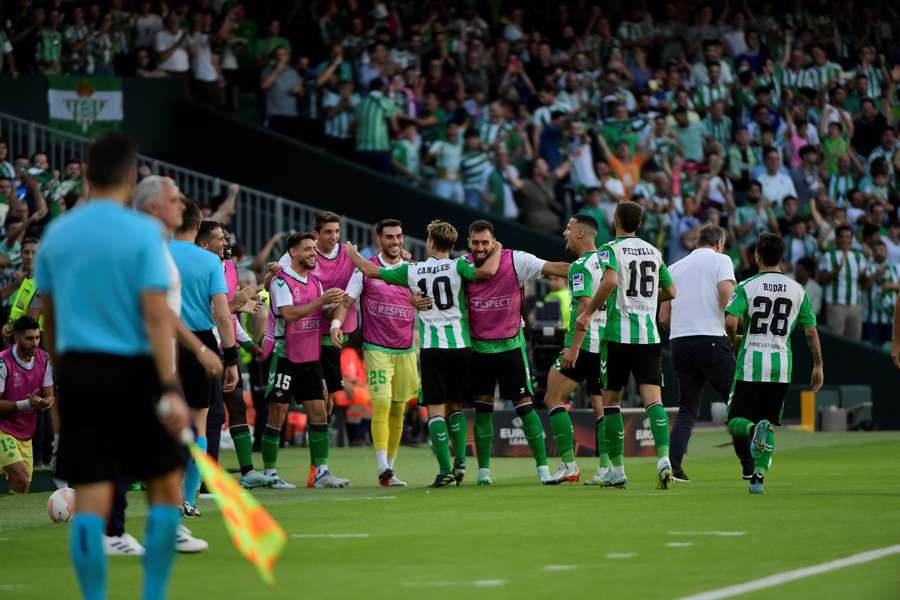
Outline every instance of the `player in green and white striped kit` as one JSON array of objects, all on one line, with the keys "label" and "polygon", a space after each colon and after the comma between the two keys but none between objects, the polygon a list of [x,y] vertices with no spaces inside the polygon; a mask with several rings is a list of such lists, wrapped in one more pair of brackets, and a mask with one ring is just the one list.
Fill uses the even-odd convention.
[{"label": "player in green and white striped kit", "polygon": [[[760,273],[738,284],[726,311],[725,327],[732,344],[739,349],[734,380],[727,410],[729,433],[739,441],[749,440],[751,454],[754,459],[754,472],[750,482],[750,494],[762,494],[764,477],[770,467],[774,444],[774,432],[772,426],[780,424],[785,395],[791,381],[792,369],[791,333],[798,324],[804,329],[813,360],[811,387],[814,393],[821,388],[824,378],[822,357],[815,316],[804,288],[781,272],[780,264],[784,253],[784,242],[779,236],[765,232],[760,237],[755,254]],[[742,321],[742,335],[738,335],[738,327]]]},{"label": "player in green and white striped kit", "polygon": [[661,400],[662,371],[660,338],[656,321],[658,303],[675,298],[675,287],[659,250],[636,236],[643,216],[643,208],[635,202],[623,202],[618,205],[615,212],[616,239],[600,248],[597,255],[604,272],[601,284],[587,308],[578,315],[578,328],[585,328],[590,320],[586,316],[606,304],[606,315],[600,364],[604,390],[603,397],[605,433],[611,468],[600,483],[604,486],[624,487],[627,483],[623,465],[624,427],[620,406],[620,394],[633,373],[646,410],[658,457],[657,466],[658,489],[667,489],[672,480],[673,472],[668,456],[669,446],[668,418]]},{"label": "player in green and white striped kit", "polygon": [[888,260],[887,246],[881,239],[872,243],[873,259],[868,265],[865,278],[864,304],[865,308],[864,339],[879,347],[892,338],[891,330],[892,320],[895,305],[897,301],[897,293],[900,288],[900,266]]},{"label": "player in green and white striped kit", "polygon": [[[578,384],[584,380],[597,417],[602,419],[602,387],[600,379],[600,356],[602,332],[605,319],[605,311],[601,308],[592,312],[586,328],[576,329],[574,319],[570,323],[563,349],[550,370],[544,401],[549,411],[549,420],[554,439],[562,464],[546,483],[554,485],[566,482],[577,482],[580,477],[580,471],[574,457],[574,430],[565,403]],[[563,235],[566,241],[566,250],[580,257],[569,268],[567,282],[571,297],[571,312],[576,314],[587,307],[591,298],[598,288],[603,274],[597,255],[595,243],[598,225],[594,218],[586,215],[576,215],[569,220]],[[598,448],[603,452],[603,445],[598,439]]]},{"label": "player in green and white striped kit", "polygon": [[468,387],[472,345],[469,330],[464,282],[492,278],[498,270],[501,247],[500,242],[495,242],[493,251],[478,268],[463,258],[451,258],[450,254],[458,238],[458,233],[450,223],[433,220],[428,226],[427,249],[430,258],[420,263],[402,263],[394,267],[380,268],[360,256],[355,247],[349,243],[345,245],[346,254],[363,275],[371,279],[380,279],[390,284],[405,287],[432,300],[431,308],[418,311],[420,344],[421,388],[421,401],[427,408],[429,418],[428,427],[433,449],[440,469],[431,487],[443,487],[461,481],[461,474],[455,474],[451,465],[449,430],[445,419],[447,403],[469,403],[471,399]]}]

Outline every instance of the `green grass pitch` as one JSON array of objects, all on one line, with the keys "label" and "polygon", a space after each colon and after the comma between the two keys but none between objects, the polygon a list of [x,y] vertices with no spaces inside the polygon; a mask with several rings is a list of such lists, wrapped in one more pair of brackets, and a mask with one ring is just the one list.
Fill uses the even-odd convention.
[{"label": "green grass pitch", "polygon": [[[428,448],[401,448],[397,474],[411,485],[405,489],[382,489],[376,485],[372,452],[362,448],[332,450],[330,465],[337,474],[353,479],[351,489],[254,492],[291,537],[276,569],[277,587],[267,591],[253,568],[234,550],[211,500],[200,502],[205,515],[188,523],[196,535],[211,542],[208,553],[177,557],[169,598],[194,600],[212,598],[552,598],[556,597],[677,598],[726,587],[900,543],[900,433],[806,434],[782,430],[777,433],[775,460],[763,496],[750,496],[724,431],[696,433],[685,468],[694,481],[666,491],[654,490],[655,459],[626,459],[630,483],[626,490],[603,490],[578,484],[547,488],[538,484],[531,459],[494,459],[494,487],[480,488],[474,484],[475,462],[469,459],[469,478],[460,488],[428,489],[436,468]],[[77,598],[76,582],[68,557],[68,526],[49,523],[45,508],[47,493],[0,498],[0,598]],[[900,598],[900,553],[746,594],[741,598]],[[110,598],[139,598],[140,559],[110,558]],[[281,452],[281,472],[285,478],[301,485],[306,476],[307,449],[288,449]],[[147,509],[141,494],[130,494],[129,532],[141,539]],[[596,468],[596,460],[581,459],[583,478]],[[224,465],[234,467],[234,452],[224,451]],[[708,532],[744,532],[725,537]]]}]

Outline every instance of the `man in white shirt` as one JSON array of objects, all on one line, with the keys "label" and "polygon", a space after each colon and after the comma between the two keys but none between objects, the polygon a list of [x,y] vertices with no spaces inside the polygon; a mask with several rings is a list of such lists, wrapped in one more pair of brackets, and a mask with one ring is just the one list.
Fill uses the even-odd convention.
[{"label": "man in white shirt", "polygon": [[205,18],[203,14],[199,13],[194,16],[192,31],[187,37],[187,48],[190,53],[190,59],[192,71],[194,98],[200,102],[219,108],[223,103],[222,88],[218,86],[220,74],[213,63],[212,51],[210,46],[209,35],[203,32]]},{"label": "man in white shirt", "polygon": [[190,62],[187,47],[187,34],[180,28],[177,14],[173,11],[166,16],[165,28],[156,34],[154,46],[159,58],[159,68],[173,76],[187,76],[190,70]]},{"label": "man in white shirt", "polygon": [[[671,433],[670,459],[676,481],[690,481],[682,468],[682,461],[686,453],[692,430],[698,418],[702,391],[707,381],[723,401],[727,401],[735,369],[734,353],[725,332],[724,311],[734,291],[736,280],[731,259],[723,253],[726,237],[725,230],[715,225],[709,224],[700,228],[696,248],[689,255],[670,266],[669,270],[679,294],[676,299],[661,305],[660,323],[669,328],[672,361],[679,383],[679,411]],[[746,479],[752,475],[753,460],[745,444],[734,444],[735,451],[741,461]]]},{"label": "man in white shirt", "polygon": [[780,170],[780,159],[778,150],[774,148],[770,148],[765,153],[764,161],[765,165],[765,172],[757,178],[762,187],[763,195],[770,203],[774,208],[781,208],[784,197],[791,196],[797,197],[797,193],[792,179],[788,174]]}]

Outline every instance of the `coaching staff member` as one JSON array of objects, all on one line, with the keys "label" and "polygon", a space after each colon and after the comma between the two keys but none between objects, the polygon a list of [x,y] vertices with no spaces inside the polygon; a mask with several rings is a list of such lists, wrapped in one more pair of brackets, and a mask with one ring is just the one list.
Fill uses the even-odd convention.
[{"label": "coaching staff member", "polygon": [[[669,267],[679,296],[661,306],[660,320],[670,331],[670,350],[679,385],[679,411],[671,433],[670,457],[675,480],[685,482],[689,480],[682,467],[692,430],[698,418],[701,394],[705,383],[709,383],[723,401],[727,401],[735,369],[735,356],[724,329],[724,311],[737,284],[731,259],[723,254],[726,238],[725,230],[715,225],[706,225],[699,230],[696,250]],[[747,464],[752,470],[752,459]],[[745,453],[749,459],[749,449]]]},{"label": "coaching staff member", "polygon": [[75,488],[75,514],[71,523],[70,552],[83,597],[92,599],[107,597],[106,562],[103,547],[104,526],[113,498],[113,479],[122,472],[146,482],[150,506],[145,539],[143,598],[164,598],[174,553],[176,529],[180,521],[181,454],[174,436],[189,425],[188,411],[181,394],[174,363],[174,322],[165,299],[171,278],[164,252],[162,226],[149,217],[126,208],[136,179],[136,148],[128,138],[115,133],[98,137],[87,147],[86,158],[90,196],[86,205],[54,221],[47,229],[37,258],[36,285],[41,290],[46,345],[57,368],[60,415],[58,474]]}]

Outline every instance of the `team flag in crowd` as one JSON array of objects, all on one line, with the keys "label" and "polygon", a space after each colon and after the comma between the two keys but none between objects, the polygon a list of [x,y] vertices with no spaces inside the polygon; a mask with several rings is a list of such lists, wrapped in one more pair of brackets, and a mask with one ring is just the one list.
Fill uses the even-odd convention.
[{"label": "team flag in crowd", "polygon": [[235,546],[249,561],[255,565],[264,581],[271,586],[275,584],[273,568],[287,541],[287,535],[281,527],[250,493],[240,487],[236,481],[215,461],[194,443],[188,445],[192,455],[198,466],[202,477],[221,511],[227,528]]},{"label": "team flag in crowd", "polygon": [[48,76],[49,86],[48,93],[49,123],[51,127],[84,136],[93,136],[104,132],[121,130],[124,115],[122,87],[122,80],[117,77],[83,76]]}]

